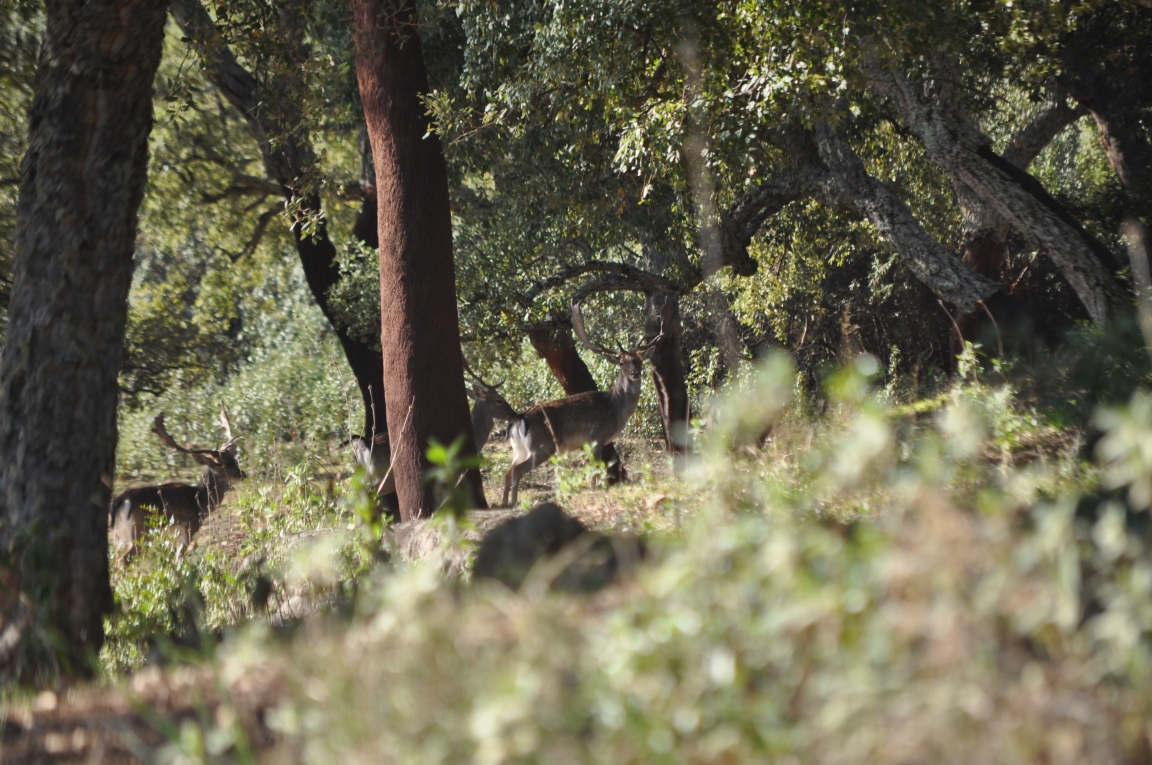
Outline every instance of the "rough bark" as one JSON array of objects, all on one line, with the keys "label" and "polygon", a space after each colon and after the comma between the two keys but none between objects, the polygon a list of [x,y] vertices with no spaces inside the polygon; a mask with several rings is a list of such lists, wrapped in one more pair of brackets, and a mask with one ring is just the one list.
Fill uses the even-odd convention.
[{"label": "rough bark", "polygon": [[[691,410],[681,349],[681,327],[678,295],[651,291],[645,295],[644,315],[646,341],[664,332],[662,339],[653,346],[649,356],[663,431],[667,450],[674,458],[687,453],[689,449]],[[673,461],[678,471],[682,466],[680,459]]]},{"label": "rough bark", "polygon": [[[446,444],[463,437],[465,455],[476,454],[465,392],[457,310],[447,169],[439,141],[431,132],[421,97],[429,91],[419,35],[414,0],[352,0],[357,75],[375,164],[377,186],[383,354],[389,430],[398,497],[403,519],[429,517],[435,510],[432,487],[422,485],[429,464],[425,453],[431,438]],[[470,469],[464,477],[478,506],[485,506],[479,471]]]},{"label": "rough bark", "polygon": [[[1058,85],[1051,88],[1045,101],[1022,129],[1012,136],[1000,157],[1018,170],[1026,170],[1043,149],[1064,129],[1086,113],[1083,108],[1075,108],[1069,105],[1066,91]],[[957,183],[954,187],[963,218],[966,238],[979,238],[985,250],[997,240],[1006,256],[1006,240],[1012,223],[997,212],[996,208],[965,185]],[[987,276],[993,276],[996,271],[976,270]]]},{"label": "rough bark", "polygon": [[[267,176],[276,183],[286,201],[298,200],[300,212],[323,222],[322,205],[318,195],[305,193],[301,186],[303,176],[316,161],[301,116],[292,103],[299,86],[292,83],[270,83],[282,102],[273,110],[259,97],[257,81],[235,58],[202,5],[194,0],[174,0],[171,5],[171,15],[196,48],[212,82],[223,96],[244,118],[259,149]],[[317,304],[333,328],[358,385],[364,408],[364,434],[387,432],[386,409],[382,357],[373,347],[352,336],[335,315],[329,303],[328,292],[341,276],[335,261],[336,249],[323,223],[309,236],[303,234],[301,225],[297,223],[292,230],[308,286]],[[371,185],[365,184],[365,195],[353,234],[370,246],[377,247],[375,193]]]},{"label": "rough bark", "polygon": [[[893,104],[911,130],[921,141],[929,158],[949,174],[955,183],[966,185],[1045,251],[1062,272],[1095,322],[1105,324],[1125,301],[1119,285],[1079,231],[1068,223],[1048,204],[1033,193],[1039,182],[1018,168],[1011,173],[1009,163],[991,161],[994,154],[988,147],[989,142],[962,109],[959,95],[953,92],[950,76],[941,76],[926,88],[924,83],[914,84],[902,73],[873,62],[868,65],[869,85]],[[1036,186],[1021,183],[1023,176],[1029,177]]]},{"label": "rough bark", "polygon": [[29,120],[29,144],[22,166],[8,332],[0,367],[0,553],[7,558],[22,591],[38,605],[67,674],[85,675],[103,642],[103,618],[112,608],[107,555],[107,516],[115,463],[117,382],[122,357],[137,217],[146,178],[148,136],[152,125],[152,87],[162,48],[166,3],[153,0],[67,2],[48,0],[46,28]]},{"label": "rough bark", "polygon": [[891,243],[915,276],[941,298],[969,310],[981,300],[999,289],[998,285],[963,268],[954,256],[933,239],[891,188],[867,174],[862,162],[844,137],[823,125],[819,136],[799,126],[788,129],[787,142],[789,165],[787,173],[761,182],[722,214],[720,230],[725,251],[736,249],[745,251],[751,239],[770,216],[792,201],[813,198],[828,206],[858,213],[870,221]]},{"label": "rough bark", "polygon": [[[531,343],[540,358],[544,359],[563,389],[566,396],[570,396],[599,390],[594,378],[579,354],[569,326],[543,325],[529,328],[528,335]],[[619,455],[613,444],[606,444],[601,455],[608,468],[608,484],[612,485],[626,480],[627,474]]]},{"label": "rough bark", "polygon": [[866,173],[862,162],[844,137],[824,124],[817,128],[816,140],[821,160],[829,167],[819,184],[818,198],[823,202],[841,207],[855,208],[872,223],[883,236],[894,244],[901,258],[917,278],[931,288],[936,295],[966,310],[971,310],[981,300],[996,292],[1000,285],[971,271],[926,232],[920,223],[891,188]]}]

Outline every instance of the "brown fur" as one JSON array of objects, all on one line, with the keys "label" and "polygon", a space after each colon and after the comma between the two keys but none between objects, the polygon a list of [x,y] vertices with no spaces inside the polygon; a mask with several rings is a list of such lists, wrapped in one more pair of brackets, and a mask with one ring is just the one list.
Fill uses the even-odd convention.
[{"label": "brown fur", "polygon": [[509,442],[514,452],[513,463],[506,474],[503,503],[515,505],[520,479],[527,473],[556,454],[582,449],[585,444],[593,444],[594,459],[601,460],[604,447],[618,436],[637,406],[640,392],[643,358],[641,352],[621,351],[616,359],[621,369],[611,390],[583,393],[538,405],[527,410],[509,429]]},{"label": "brown fur", "polygon": [[190,449],[175,443],[164,429],[162,413],[157,417],[154,430],[166,445],[189,454],[205,468],[197,485],[175,482],[129,489],[117,495],[110,503],[110,519],[118,557],[125,565],[137,552],[136,540],[157,526],[155,518],[160,517],[162,526],[175,527],[180,537],[178,556],[184,552],[208,515],[215,510],[233,482],[245,479],[247,474],[237,464],[235,441],[232,437],[226,414],[222,408],[221,422],[229,433],[229,442],[219,450]]}]

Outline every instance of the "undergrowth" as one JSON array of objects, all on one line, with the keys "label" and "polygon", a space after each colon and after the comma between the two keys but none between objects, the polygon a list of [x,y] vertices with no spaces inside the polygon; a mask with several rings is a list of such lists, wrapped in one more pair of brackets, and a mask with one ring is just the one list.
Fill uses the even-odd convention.
[{"label": "undergrowth", "polygon": [[[149,579],[143,566],[117,579],[120,608],[112,645],[139,645],[145,627],[177,613],[140,593],[145,578],[170,596],[195,584],[207,629],[251,619],[212,650],[203,665],[224,690],[269,683],[280,689],[262,718],[289,762],[1012,762],[1131,761],[1148,755],[1152,732],[1152,565],[1148,561],[1152,467],[1152,397],[1143,393],[1096,414],[1099,462],[1085,459],[1082,433],[1053,418],[998,376],[990,383],[970,364],[957,382],[932,399],[900,404],[872,383],[876,362],[862,358],[828,381],[826,411],[816,417],[796,393],[794,373],[785,357],[774,357],[733,391],[697,438],[698,453],[680,481],[643,474],[631,485],[603,491],[600,468],[567,461],[556,469],[556,495],[568,508],[609,528],[647,531],[650,553],[635,577],[595,596],[518,595],[487,581],[452,584],[437,553],[415,563],[383,562],[377,535],[356,518],[355,501],[301,476],[240,495],[234,512],[249,525],[243,555],[282,589],[293,576],[301,594],[343,607],[341,620],[314,619],[292,638],[278,637],[250,606],[251,590],[204,551]],[[300,566],[285,539],[322,527],[332,542]],[[251,718],[237,689],[227,720]],[[108,667],[135,665],[140,654],[108,656]],[[207,719],[195,735],[223,737]]]}]

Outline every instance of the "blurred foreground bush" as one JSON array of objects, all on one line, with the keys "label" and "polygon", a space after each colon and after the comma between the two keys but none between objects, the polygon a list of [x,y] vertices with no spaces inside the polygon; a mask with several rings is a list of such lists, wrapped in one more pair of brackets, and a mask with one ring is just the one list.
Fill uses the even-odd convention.
[{"label": "blurred foreground bush", "polygon": [[[276,732],[286,762],[636,762],[1131,762],[1148,760],[1152,690],[1152,573],[1142,515],[1152,468],[1152,422],[1144,395],[1100,417],[1104,471],[1079,461],[1079,443],[1016,403],[1010,390],[964,381],[930,403],[894,410],[869,391],[868,376],[877,366],[866,359],[843,372],[828,386],[834,407],[819,426],[788,415],[793,376],[788,363],[778,359],[722,412],[688,483],[666,487],[683,533],[662,538],[636,579],[592,597],[513,594],[495,584],[447,587],[437,561],[376,569],[361,580],[352,622],[315,620],[285,643],[259,623],[221,645],[213,664],[221,689],[267,684],[283,689],[262,723]],[[760,433],[769,425],[772,434],[763,450],[738,444],[742,432]]]}]

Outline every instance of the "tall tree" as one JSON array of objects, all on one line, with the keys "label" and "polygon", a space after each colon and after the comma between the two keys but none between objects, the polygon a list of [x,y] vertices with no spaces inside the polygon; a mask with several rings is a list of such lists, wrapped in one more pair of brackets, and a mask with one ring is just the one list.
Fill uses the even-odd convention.
[{"label": "tall tree", "polygon": [[[431,487],[423,484],[429,438],[446,444],[463,437],[465,455],[475,453],[465,390],[460,345],[447,169],[438,139],[433,134],[422,98],[428,93],[428,81],[419,38],[415,0],[352,0],[353,25],[357,55],[356,69],[376,170],[380,256],[381,321],[388,423],[402,519],[426,517],[436,510]],[[464,476],[478,505],[485,506],[479,471],[470,469]]]},{"label": "tall tree", "polygon": [[[7,342],[0,360],[0,552],[26,596],[36,603],[67,674],[85,674],[103,642],[103,619],[113,606],[108,576],[106,521],[116,446],[117,377],[121,362],[138,211],[146,177],[148,138],[152,124],[152,85],[161,55],[167,3],[159,0],[48,0],[46,26],[31,111],[28,149],[22,164]],[[55,657],[39,653],[26,673],[47,669]]]},{"label": "tall tree", "polygon": [[[238,62],[203,5],[196,0],[175,0],[171,4],[171,15],[194,46],[202,60],[209,78],[221,95],[243,116],[261,154],[266,174],[289,204],[295,203],[298,219],[291,228],[305,277],[317,304],[331,324],[357,382],[364,404],[364,433],[369,435],[387,430],[382,356],[359,338],[336,317],[328,293],[340,278],[335,245],[329,234],[319,194],[307,188],[306,177],[317,161],[298,102],[306,86],[294,73],[310,55],[290,7],[281,11],[283,42],[275,48],[285,59],[264,85],[263,92],[256,78]],[[370,246],[375,244],[375,195],[371,186],[364,186],[365,199],[353,234]],[[316,222],[311,228],[304,225],[306,218]]]}]

